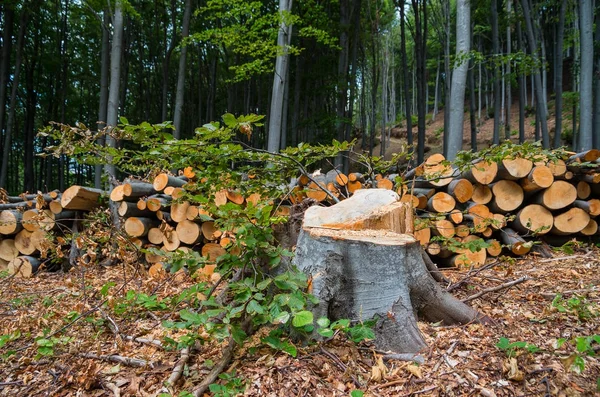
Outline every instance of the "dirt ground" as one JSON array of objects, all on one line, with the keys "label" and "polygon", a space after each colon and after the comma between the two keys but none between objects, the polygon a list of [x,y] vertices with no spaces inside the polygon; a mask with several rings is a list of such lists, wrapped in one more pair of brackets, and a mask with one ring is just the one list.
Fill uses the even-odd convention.
[{"label": "dirt ground", "polygon": [[[421,365],[395,360],[383,360],[385,352],[377,352],[369,342],[353,345],[341,335],[324,344],[300,346],[297,359],[259,344],[255,335],[253,348],[236,351],[232,363],[226,370],[234,379],[219,381],[244,384],[246,396],[348,396],[354,389],[363,391],[365,396],[459,396],[472,395],[495,396],[599,396],[600,364],[597,357],[582,354],[583,368],[575,369],[577,349],[571,341],[578,337],[596,335],[600,330],[599,249],[582,246],[573,253],[557,252],[553,259],[528,258],[499,262],[481,270],[449,269],[444,272],[455,295],[462,299],[513,280],[527,279],[511,288],[485,293],[470,304],[493,319],[492,325],[443,326],[438,324],[418,323],[430,348],[420,354],[424,361]],[[151,278],[142,266],[126,265],[108,268],[96,267],[73,270],[67,274],[43,272],[31,279],[4,278],[0,280],[0,334],[17,336],[0,344],[0,396],[155,396],[171,373],[181,354],[164,347],[164,337],[176,338],[178,333],[161,327],[161,321],[178,318],[178,312],[153,303],[135,304],[127,298],[127,291],[134,289],[147,294],[155,293],[164,300],[193,284],[188,276],[163,274]],[[174,395],[183,390],[192,390],[218,361],[223,347],[215,344],[206,344],[193,351]],[[51,352],[43,351],[33,338],[52,334],[55,339]],[[135,362],[111,362],[110,354],[142,361],[143,367],[134,367]],[[497,346],[503,337],[508,342],[523,342],[527,345],[503,350]],[[563,337],[568,341],[558,348],[557,341]],[[557,293],[563,296],[552,304]]]}]

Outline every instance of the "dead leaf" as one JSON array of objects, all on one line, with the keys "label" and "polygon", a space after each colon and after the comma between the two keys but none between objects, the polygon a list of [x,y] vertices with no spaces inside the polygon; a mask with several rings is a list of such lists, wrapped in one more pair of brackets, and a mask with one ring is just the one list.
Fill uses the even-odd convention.
[{"label": "dead leaf", "polygon": [[524,374],[518,367],[518,363],[516,358],[510,358],[508,362],[505,362],[505,372],[507,372],[507,377],[509,380],[516,381],[522,381],[524,378]]},{"label": "dead leaf", "polygon": [[418,366],[412,364],[408,364],[410,365],[406,366],[406,370],[419,379],[420,379],[423,377],[421,368]]}]

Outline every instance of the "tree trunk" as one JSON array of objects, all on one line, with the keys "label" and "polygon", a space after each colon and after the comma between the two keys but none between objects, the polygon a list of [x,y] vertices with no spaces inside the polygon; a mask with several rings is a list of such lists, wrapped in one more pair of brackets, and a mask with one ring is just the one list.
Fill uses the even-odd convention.
[{"label": "tree trunk", "polygon": [[[510,57],[512,50],[512,44],[511,31],[512,27],[509,22],[506,29],[507,60],[506,73],[504,79],[506,82],[506,103],[505,130],[505,139],[510,141],[511,137],[511,120],[512,98],[512,79],[511,62]],[[507,5],[507,14],[511,19],[512,13],[512,0],[507,0],[506,7]]]},{"label": "tree trunk", "polygon": [[425,92],[427,84],[426,68],[427,36],[427,2],[424,0],[411,0],[415,18],[414,23],[415,33],[414,37],[415,45],[417,88],[417,103],[418,125],[418,142],[417,159],[418,163],[422,163],[424,159],[425,147],[425,137],[426,131],[425,120],[426,116],[425,111]]},{"label": "tree trunk", "polygon": [[429,273],[423,260],[419,244],[413,237],[403,233],[412,233],[412,211],[407,204],[395,202],[399,198],[394,192],[378,190],[360,190],[353,197],[325,210],[315,206],[307,210],[298,241],[294,261],[298,268],[312,277],[312,293],[319,298],[319,304],[312,308],[317,318],[325,316],[331,319],[348,318],[355,320],[375,319],[375,342],[378,348],[403,353],[417,353],[427,345],[417,327],[415,314],[428,321],[442,321],[447,324],[466,323],[484,319],[479,313],[442,290]]},{"label": "tree trunk", "polygon": [[[541,128],[542,140],[542,144],[544,148],[549,148],[549,143],[547,121],[547,110],[545,102],[542,81],[540,74],[539,68],[535,68],[533,77],[535,82],[536,113],[538,114],[539,124]],[[530,0],[521,0],[521,3],[526,26],[527,38],[532,56],[537,61],[541,60],[540,59],[537,42],[534,32],[532,12],[530,4]]]},{"label": "tree trunk", "polygon": [[[3,149],[2,161],[0,171],[0,188],[4,188],[8,190],[8,179],[7,181],[8,173],[9,156],[11,146],[12,132],[16,110],[16,106],[17,94],[19,86],[19,80],[21,67],[25,33],[27,26],[28,13],[24,9],[20,18],[20,24],[19,35],[17,41],[17,51],[15,61],[15,69],[12,84],[9,114],[8,114],[6,130]],[[2,126],[0,124],[0,131]]]},{"label": "tree trunk", "polygon": [[403,74],[403,87],[405,98],[405,113],[407,132],[407,142],[410,148],[413,144],[412,121],[411,109],[412,103],[411,105],[410,84],[406,48],[405,17],[404,2],[401,2],[399,9],[400,9],[401,27],[401,58]]},{"label": "tree trunk", "polygon": [[[110,81],[108,102],[107,111],[107,126],[110,128],[115,128],[118,122],[119,100],[120,71],[121,63],[121,54],[123,30],[123,23],[122,0],[117,0],[115,4],[115,9],[113,23],[114,28],[112,40],[110,71]],[[112,177],[116,177],[116,169],[110,157],[109,163],[105,165],[105,172]],[[116,148],[118,142],[110,135],[106,135],[106,145],[110,147]]]},{"label": "tree trunk", "polygon": [[[596,51],[595,54],[596,59],[595,62],[595,72],[596,76],[594,84],[594,88],[595,92],[594,97],[593,134],[593,138],[594,148],[600,149],[600,77],[600,51]],[[600,3],[596,2],[596,19],[595,23],[596,27],[595,36],[595,42],[598,43],[600,42]]]},{"label": "tree trunk", "polygon": [[562,0],[559,13],[556,42],[555,53],[554,55],[556,64],[555,71],[554,87],[555,95],[555,132],[553,145],[556,149],[561,146],[562,120],[563,101],[562,97],[563,89],[563,54],[564,32],[565,19],[567,0]]},{"label": "tree trunk", "polygon": [[594,60],[593,25],[593,0],[580,0],[579,4],[580,18],[580,51],[581,55],[580,62],[580,118],[578,151],[590,150],[593,146],[592,126],[593,108],[593,82]]},{"label": "tree trunk", "polygon": [[[462,150],[464,119],[464,100],[469,63],[467,59],[463,59],[460,64],[454,70],[452,74],[452,85],[451,89],[450,114],[448,148],[446,158],[451,161],[455,159],[458,152]],[[465,57],[470,52],[470,0],[457,0],[457,7],[456,34],[456,58]]]},{"label": "tree trunk", "polygon": [[176,98],[174,116],[174,133],[173,131],[174,138],[179,139],[181,138],[181,124],[184,96],[184,91],[186,68],[186,57],[188,44],[184,42],[189,35],[189,27],[191,15],[191,0],[185,0],[185,6],[183,18],[181,51],[179,62],[178,75],[176,93]]},{"label": "tree trunk", "polygon": [[[110,52],[110,40],[108,28],[110,18],[107,10],[103,10],[103,22],[101,26],[102,30],[101,61],[100,93],[98,119],[98,123],[97,127],[99,131],[106,127],[108,98],[109,76]],[[94,187],[100,190],[103,165],[95,165],[95,172]],[[101,146],[105,145],[105,140],[103,136],[97,140],[97,144]]]},{"label": "tree trunk", "polygon": [[271,108],[268,126],[269,127],[267,150],[274,153],[279,152],[281,141],[281,133],[283,113],[283,102],[285,83],[287,76],[289,56],[288,51],[288,45],[291,35],[291,25],[287,25],[284,18],[286,13],[291,11],[292,7],[292,0],[279,0],[279,11],[281,20],[277,43],[278,48],[282,53],[276,57],[275,71],[272,89],[271,104]]},{"label": "tree trunk", "polygon": [[500,138],[499,134],[500,124],[500,117],[501,119],[500,110],[501,98],[500,83],[501,75],[499,62],[500,56],[499,31],[498,26],[498,9],[497,0],[491,0],[491,17],[492,33],[493,61],[494,78],[493,82],[494,108],[493,133],[493,144],[499,144]]},{"label": "tree trunk", "polygon": [[[14,9],[7,4],[4,8],[4,19],[2,39],[2,55],[0,63],[0,139],[2,136],[2,132],[4,129],[4,123],[6,108],[6,96],[8,84],[9,74],[11,66],[10,61],[11,57],[10,56],[12,44],[12,38],[14,23],[13,24],[14,16]],[[0,184],[0,188],[4,185]]]}]

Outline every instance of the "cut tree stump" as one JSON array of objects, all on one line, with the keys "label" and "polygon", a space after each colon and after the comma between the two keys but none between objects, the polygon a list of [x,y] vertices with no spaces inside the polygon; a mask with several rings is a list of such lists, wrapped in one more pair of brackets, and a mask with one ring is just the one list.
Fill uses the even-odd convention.
[{"label": "cut tree stump", "polygon": [[409,231],[407,219],[398,219],[404,214],[410,218],[412,212],[407,204],[398,202],[399,197],[389,190],[372,189],[357,191],[352,197],[328,208],[310,207],[306,212],[298,241],[294,263],[312,279],[312,292],[321,301],[313,309],[316,318],[326,316],[332,319],[346,318],[362,321],[373,318],[378,320],[374,329],[378,348],[403,353],[420,352],[426,345],[416,323],[416,314],[427,321],[442,321],[447,324],[464,323],[485,319],[479,313],[441,289],[430,274],[422,258],[422,249],[415,238],[405,233]]}]

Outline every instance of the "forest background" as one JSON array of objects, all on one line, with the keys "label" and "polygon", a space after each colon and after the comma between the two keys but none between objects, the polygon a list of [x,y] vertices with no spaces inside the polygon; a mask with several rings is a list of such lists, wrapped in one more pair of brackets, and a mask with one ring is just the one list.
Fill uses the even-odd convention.
[{"label": "forest background", "polygon": [[[195,128],[227,114],[266,114],[266,124],[251,135],[238,137],[255,147],[275,150],[302,142],[321,143],[359,138],[359,149],[383,156],[394,140],[414,146],[417,160],[422,161],[430,136],[440,137],[439,149],[452,159],[460,149],[472,149],[506,140],[538,139],[544,147],[570,146],[575,152],[600,146],[600,3],[589,0],[453,0],[371,0],[246,1],[242,0],[156,0],[152,1],[6,0],[0,5],[1,53],[0,68],[0,186],[11,192],[64,189],[72,183],[101,186],[102,168],[80,164],[68,157],[37,156],[56,143],[47,136],[38,136],[36,132],[51,122],[85,125],[94,130],[117,125],[120,121],[157,123],[172,119],[175,138],[191,137]],[[492,120],[493,132],[488,140],[478,133],[485,120]],[[527,122],[534,127],[533,138],[526,134]],[[345,172],[350,166],[349,161],[340,161]]]}]

